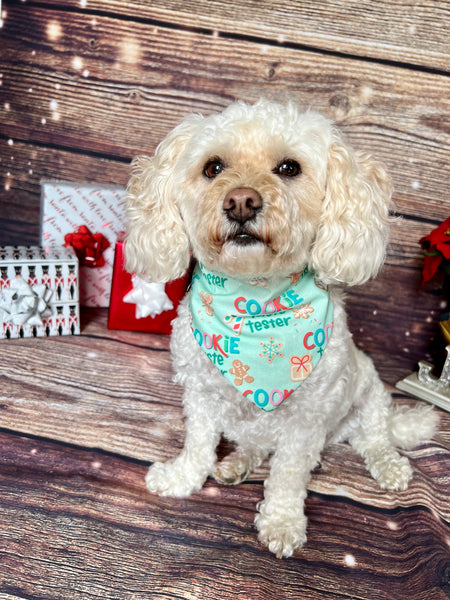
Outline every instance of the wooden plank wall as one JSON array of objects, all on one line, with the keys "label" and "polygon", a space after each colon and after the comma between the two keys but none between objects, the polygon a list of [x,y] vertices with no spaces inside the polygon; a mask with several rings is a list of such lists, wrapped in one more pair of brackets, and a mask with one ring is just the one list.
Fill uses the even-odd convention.
[{"label": "wooden plank wall", "polygon": [[449,170],[449,66],[448,41],[450,5],[449,1],[419,2],[415,0],[363,0],[357,3],[336,0],[275,2],[271,0],[230,1],[208,0],[73,0],[19,1],[7,0],[3,2],[0,35],[0,244],[38,243],[39,234],[40,181],[41,177],[126,185],[130,159],[138,153],[152,153],[158,142],[183,116],[191,111],[213,113],[237,98],[252,101],[262,96],[282,101],[293,99],[303,106],[318,109],[336,120],[356,147],[371,151],[385,162],[394,179],[396,208],[402,219],[394,226],[388,260],[380,278],[349,295],[351,322],[357,341],[373,355],[386,380],[392,382],[410,369],[430,348],[441,300],[437,289],[420,290],[421,255],[417,240],[450,214],[447,190]]}]

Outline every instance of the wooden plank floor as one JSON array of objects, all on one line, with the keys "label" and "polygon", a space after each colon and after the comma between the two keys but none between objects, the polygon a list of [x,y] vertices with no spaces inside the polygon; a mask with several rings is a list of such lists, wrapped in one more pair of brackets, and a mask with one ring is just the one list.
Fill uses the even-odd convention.
[{"label": "wooden plank floor", "polygon": [[[253,521],[256,503],[262,498],[266,464],[248,482],[228,488],[209,479],[203,490],[184,500],[149,495],[143,481],[149,462],[174,456],[184,441],[179,388],[172,383],[167,336],[106,330],[106,310],[83,310],[82,336],[1,341],[0,444],[0,598],[6,600],[49,600],[252,599],[444,600],[450,593],[450,529],[449,482],[450,450],[449,415],[441,411],[440,430],[435,439],[408,453],[414,468],[414,478],[408,490],[400,493],[382,492],[368,475],[362,463],[344,443],[329,447],[311,481],[306,506],[309,523],[308,542],[290,559],[280,561],[258,544]],[[397,395],[396,402],[411,402]]]}]

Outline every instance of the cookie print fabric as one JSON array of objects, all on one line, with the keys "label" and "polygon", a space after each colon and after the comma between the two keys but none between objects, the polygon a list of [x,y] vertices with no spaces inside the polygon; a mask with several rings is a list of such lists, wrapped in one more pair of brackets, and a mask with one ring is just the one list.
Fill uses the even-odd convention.
[{"label": "cookie print fabric", "polygon": [[208,357],[230,383],[234,385],[247,399],[266,411],[272,411],[284,401],[311,373],[317,365],[330,338],[333,326],[333,306],[328,291],[315,282],[314,273],[307,269],[280,280],[276,288],[264,279],[237,280],[217,272],[207,270],[203,265],[197,264],[193,276],[189,300],[192,319],[192,332],[197,342]]}]

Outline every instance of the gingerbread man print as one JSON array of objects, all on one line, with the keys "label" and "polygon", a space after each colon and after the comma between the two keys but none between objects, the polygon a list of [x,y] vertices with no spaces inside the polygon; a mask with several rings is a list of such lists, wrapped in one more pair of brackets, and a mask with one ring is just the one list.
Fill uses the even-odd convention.
[{"label": "gingerbread man print", "polygon": [[211,306],[213,302],[213,298],[212,294],[201,291],[200,294],[202,301],[202,305],[205,309],[206,314],[210,317],[214,315],[214,310],[212,306]]},{"label": "gingerbread man print", "polygon": [[233,368],[229,369],[230,373],[235,375],[234,385],[238,386],[242,385],[243,381],[247,383],[252,383],[254,380],[254,378],[246,373],[249,371],[249,365],[244,365],[241,361],[237,359],[233,361]]}]

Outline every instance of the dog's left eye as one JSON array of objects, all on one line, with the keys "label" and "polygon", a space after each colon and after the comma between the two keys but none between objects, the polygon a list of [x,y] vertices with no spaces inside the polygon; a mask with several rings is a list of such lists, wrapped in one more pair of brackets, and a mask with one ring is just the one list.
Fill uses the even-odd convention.
[{"label": "dog's left eye", "polygon": [[214,178],[220,174],[224,169],[225,167],[223,163],[220,159],[212,159],[205,164],[203,171],[204,176],[210,179]]},{"label": "dog's left eye", "polygon": [[302,170],[298,162],[290,159],[286,159],[281,162],[274,170],[275,174],[285,177],[295,177],[301,174]]}]

